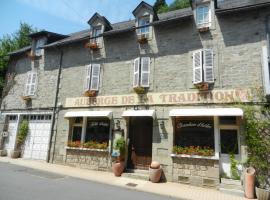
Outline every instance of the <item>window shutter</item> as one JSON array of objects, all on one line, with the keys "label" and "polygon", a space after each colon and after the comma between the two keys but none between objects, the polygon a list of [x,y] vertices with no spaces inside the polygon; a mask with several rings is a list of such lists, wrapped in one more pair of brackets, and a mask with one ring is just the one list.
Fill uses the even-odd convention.
[{"label": "window shutter", "polygon": [[99,89],[99,85],[100,69],[100,64],[92,64],[92,72],[91,81],[91,85],[90,89],[96,91],[100,90]]},{"label": "window shutter", "polygon": [[91,74],[91,65],[92,64],[86,66],[86,73],[85,80],[84,89],[85,91],[90,90],[90,86]]},{"label": "window shutter", "polygon": [[31,75],[32,76],[31,79],[30,93],[28,94],[33,95],[34,95],[36,90],[37,80],[37,73],[36,72],[32,72]]},{"label": "window shutter", "polygon": [[136,58],[134,61],[134,70],[133,83],[133,87],[138,87],[139,85],[139,74],[140,62],[140,58]]},{"label": "window shutter", "polygon": [[31,78],[31,74],[29,71],[27,74],[26,84],[25,85],[25,89],[24,96],[28,96],[30,93]]},{"label": "window shutter", "polygon": [[204,53],[204,81],[210,83],[214,82],[214,78],[213,65],[213,50],[211,49],[205,49],[203,55]]},{"label": "window shutter", "polygon": [[148,57],[142,57],[141,60],[141,86],[144,87],[149,87],[150,71],[150,58]]},{"label": "window shutter", "polygon": [[193,84],[201,83],[202,81],[202,51],[201,50],[193,52]]}]

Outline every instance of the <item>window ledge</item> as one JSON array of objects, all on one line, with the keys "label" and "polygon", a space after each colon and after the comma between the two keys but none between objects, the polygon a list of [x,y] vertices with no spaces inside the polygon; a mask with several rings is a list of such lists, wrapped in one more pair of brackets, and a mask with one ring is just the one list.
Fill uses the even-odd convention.
[{"label": "window ledge", "polygon": [[193,158],[204,159],[215,160],[219,160],[219,158],[215,156],[202,156],[194,155],[180,154],[170,154],[171,157],[182,158]]},{"label": "window ledge", "polygon": [[109,150],[107,149],[93,149],[89,148],[77,147],[69,147],[68,146],[64,147],[68,150],[68,149],[71,150],[77,150],[88,151],[103,152],[109,152]]}]

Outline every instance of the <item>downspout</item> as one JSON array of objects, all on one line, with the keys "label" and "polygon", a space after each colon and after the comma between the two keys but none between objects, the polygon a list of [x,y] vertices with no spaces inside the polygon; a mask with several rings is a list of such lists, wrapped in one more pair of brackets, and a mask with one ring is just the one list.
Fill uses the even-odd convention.
[{"label": "downspout", "polygon": [[[49,164],[50,160],[50,156],[52,144],[52,141],[54,133],[54,129],[56,118],[55,120],[57,110],[58,98],[59,90],[60,80],[62,68],[62,62],[63,54],[63,50],[61,50],[60,53],[60,59],[58,68],[58,72],[56,88],[54,104],[52,117],[52,121],[50,133],[49,148],[48,146],[47,158],[46,160]],[[54,152],[53,150],[53,154],[54,156]],[[54,142],[55,144],[55,141]]]}]

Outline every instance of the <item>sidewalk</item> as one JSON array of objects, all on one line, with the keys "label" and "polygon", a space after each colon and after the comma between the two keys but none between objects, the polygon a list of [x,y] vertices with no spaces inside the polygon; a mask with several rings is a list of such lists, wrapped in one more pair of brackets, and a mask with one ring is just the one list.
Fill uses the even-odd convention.
[{"label": "sidewalk", "polygon": [[[9,163],[22,166],[50,172],[64,175],[79,178],[101,183],[125,188],[130,189],[158,194],[159,195],[163,195],[175,198],[191,200],[243,200],[247,198],[243,198],[223,193],[217,190],[197,187],[176,183],[169,182],[165,183],[152,183],[148,181],[132,179],[124,177],[114,177],[113,173],[107,172],[95,171],[87,170],[60,165],[48,163],[41,161],[28,160],[20,159],[13,159],[6,157],[0,157],[0,162]],[[138,185],[136,187],[132,187],[125,185],[129,183],[133,183]]]}]

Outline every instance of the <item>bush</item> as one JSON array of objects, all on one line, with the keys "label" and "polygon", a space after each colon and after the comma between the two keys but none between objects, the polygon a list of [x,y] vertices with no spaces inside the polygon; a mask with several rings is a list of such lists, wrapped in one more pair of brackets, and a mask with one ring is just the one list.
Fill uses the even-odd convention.
[{"label": "bush", "polygon": [[27,136],[29,127],[28,122],[27,120],[23,120],[20,125],[19,127],[19,131],[17,137],[17,143],[18,145],[22,145],[24,143]]}]

